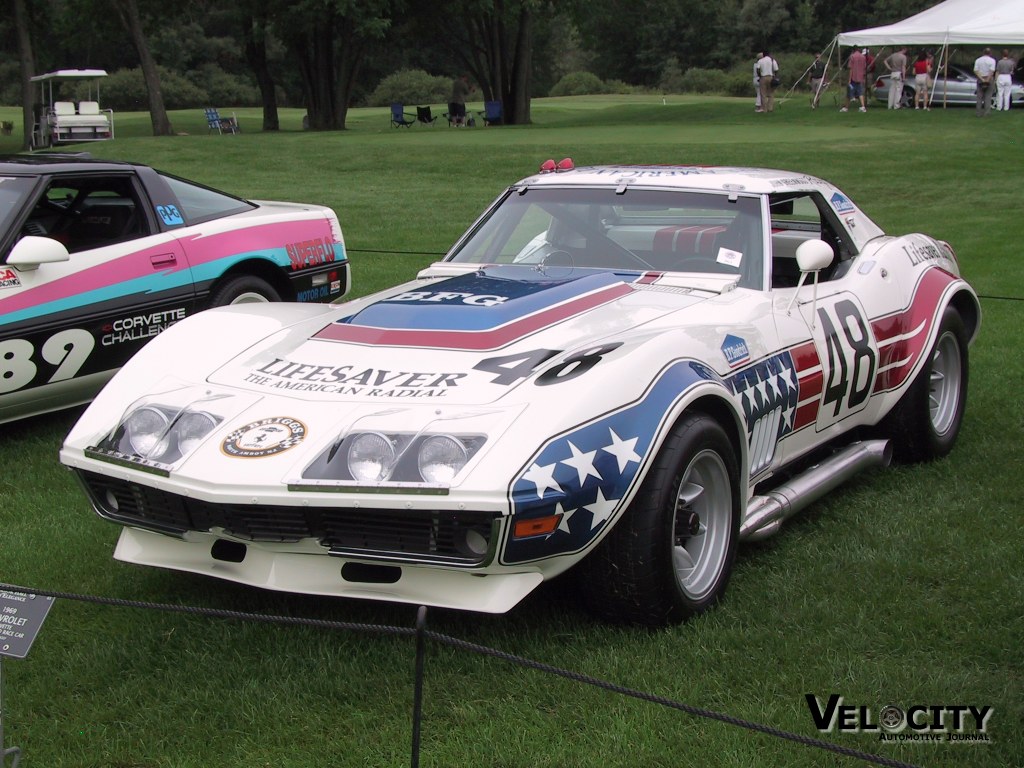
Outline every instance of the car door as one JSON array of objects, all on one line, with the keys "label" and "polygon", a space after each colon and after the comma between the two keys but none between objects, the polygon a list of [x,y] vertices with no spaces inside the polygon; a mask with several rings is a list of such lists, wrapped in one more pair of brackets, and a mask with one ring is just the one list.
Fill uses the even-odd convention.
[{"label": "car door", "polygon": [[[70,174],[48,178],[13,226],[19,229],[0,265],[3,286],[0,297],[0,421],[19,414],[40,412],[89,399],[101,385],[149,339],[192,311],[195,300],[191,274],[177,239],[161,231],[148,198],[134,173],[124,172]],[[10,263],[18,239],[27,235],[59,241],[68,251],[67,259],[15,266]]]},{"label": "car door", "polygon": [[[772,195],[771,280],[773,315],[791,369],[788,374],[797,389],[785,429],[786,440],[777,457],[780,463],[796,458],[855,426],[869,404],[878,364],[878,346],[871,329],[869,314],[847,275],[858,246],[835,214],[837,207],[846,215],[845,202],[828,199],[816,191]],[[810,272],[799,287],[800,271],[796,261],[796,247],[809,239],[819,239],[831,245],[834,255],[832,264],[817,274],[817,286]]]}]

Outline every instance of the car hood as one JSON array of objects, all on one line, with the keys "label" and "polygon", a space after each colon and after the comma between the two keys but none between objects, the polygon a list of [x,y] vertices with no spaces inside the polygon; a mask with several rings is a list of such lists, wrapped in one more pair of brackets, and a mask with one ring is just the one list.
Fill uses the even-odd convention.
[{"label": "car hood", "polygon": [[265,338],[219,368],[208,379],[211,383],[263,394],[329,402],[422,399],[468,404],[489,403],[509,394],[528,377],[563,363],[576,350],[625,335],[730,288],[731,280],[716,276],[682,276],[565,269],[542,271],[532,267],[503,266],[484,268],[412,282],[367,298],[340,305],[332,312],[298,322]]}]

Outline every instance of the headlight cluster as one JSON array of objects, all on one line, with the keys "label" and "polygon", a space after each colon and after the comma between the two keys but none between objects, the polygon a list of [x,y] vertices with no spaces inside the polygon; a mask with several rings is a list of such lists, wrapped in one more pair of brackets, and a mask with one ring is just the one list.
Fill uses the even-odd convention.
[{"label": "headlight cluster", "polygon": [[480,435],[384,433],[375,430],[350,434],[319,456],[302,475],[305,479],[338,480],[360,483],[426,483],[432,485],[447,485],[458,475],[483,444],[485,438]]},{"label": "headlight cluster", "polygon": [[180,409],[162,405],[146,404],[131,410],[114,431],[100,446],[104,449],[165,464],[171,464],[192,452],[221,421],[220,417],[202,410]]}]

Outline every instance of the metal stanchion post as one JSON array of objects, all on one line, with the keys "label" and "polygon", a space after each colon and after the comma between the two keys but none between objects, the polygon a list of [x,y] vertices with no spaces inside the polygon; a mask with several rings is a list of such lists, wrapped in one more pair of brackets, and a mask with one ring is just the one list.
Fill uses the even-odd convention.
[{"label": "metal stanchion post", "polygon": [[411,764],[412,768],[418,768],[419,764],[420,733],[421,729],[423,683],[424,659],[424,635],[427,610],[425,606],[420,606],[417,611],[416,632],[416,656],[415,669],[412,747]]},{"label": "metal stanchion post", "polygon": [[5,768],[8,756],[13,756],[13,760],[11,764],[11,768],[18,768],[21,752],[20,748],[16,747],[5,748],[4,743],[3,716],[3,685],[4,685],[2,664],[4,656],[0,655],[0,768]]}]

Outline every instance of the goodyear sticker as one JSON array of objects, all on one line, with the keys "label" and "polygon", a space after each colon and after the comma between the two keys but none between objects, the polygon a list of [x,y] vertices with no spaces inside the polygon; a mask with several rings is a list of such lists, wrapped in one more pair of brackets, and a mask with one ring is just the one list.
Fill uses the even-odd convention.
[{"label": "goodyear sticker", "polygon": [[243,458],[259,458],[279,454],[301,443],[307,432],[306,427],[301,421],[288,417],[272,417],[249,423],[235,430],[226,437],[221,446],[222,452],[230,457]]}]

